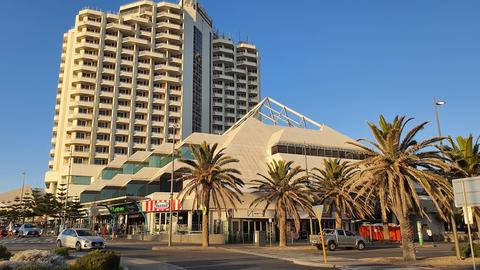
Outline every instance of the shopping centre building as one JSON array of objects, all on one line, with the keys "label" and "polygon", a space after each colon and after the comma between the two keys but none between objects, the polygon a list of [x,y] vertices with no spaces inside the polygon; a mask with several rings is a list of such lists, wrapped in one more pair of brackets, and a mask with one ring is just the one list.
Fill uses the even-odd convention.
[{"label": "shopping centre building", "polygon": [[[271,222],[274,217],[274,207],[269,207],[264,214],[262,205],[255,208],[249,207],[255,197],[252,193],[252,179],[258,179],[258,173],[266,174],[268,161],[277,160],[286,160],[305,168],[321,168],[325,158],[338,158],[355,161],[364,158],[364,154],[356,147],[348,143],[354,140],[324,125],[320,124],[294,111],[270,98],[266,98],[222,135],[199,133],[194,133],[174,146],[182,158],[193,159],[189,146],[198,145],[205,141],[211,144],[217,143],[220,148],[226,148],[225,153],[240,160],[233,166],[242,173],[241,177],[245,183],[243,190],[242,203],[238,203],[235,211],[233,205],[227,205],[222,209],[210,209],[210,228],[214,242],[251,242],[255,231],[270,231]],[[157,147],[152,151],[139,151],[128,157],[119,157],[108,164],[97,168],[93,174],[81,176],[92,178],[92,183],[88,185],[70,185],[70,193],[79,196],[81,201],[89,211],[92,222],[105,222],[113,220],[122,226],[132,236],[143,232],[145,238],[165,238],[168,227],[170,204],[174,213],[173,221],[174,241],[199,241],[199,233],[201,226],[201,212],[192,205],[192,198],[187,197],[181,202],[177,196],[183,185],[181,175],[174,173],[173,191],[175,200],[169,204],[171,171],[176,171],[184,165],[177,158],[172,165],[172,144],[167,143]],[[302,231],[310,232],[312,224],[309,217],[303,214]],[[326,216],[324,226],[331,227],[335,221]],[[347,227],[352,224],[346,222]],[[75,170],[74,174],[81,173]]]}]

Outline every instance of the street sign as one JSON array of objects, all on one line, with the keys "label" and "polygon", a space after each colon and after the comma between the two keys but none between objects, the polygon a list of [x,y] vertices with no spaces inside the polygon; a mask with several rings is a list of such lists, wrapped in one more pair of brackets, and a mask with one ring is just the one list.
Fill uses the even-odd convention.
[{"label": "street sign", "polygon": [[473,214],[472,207],[463,207],[463,211],[464,219],[465,224],[473,225]]},{"label": "street sign", "polygon": [[[473,177],[469,178],[456,179],[452,181],[455,204],[456,207],[461,207],[465,206],[465,201],[467,201],[469,206],[480,206],[480,177]],[[463,190],[462,181],[464,184],[465,190]],[[464,198],[464,193],[465,195],[466,198]]]}]

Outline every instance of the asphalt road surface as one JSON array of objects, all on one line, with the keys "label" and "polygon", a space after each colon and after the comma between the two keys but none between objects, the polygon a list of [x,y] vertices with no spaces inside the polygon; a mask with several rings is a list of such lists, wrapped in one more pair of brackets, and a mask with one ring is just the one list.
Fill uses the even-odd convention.
[{"label": "asphalt road surface", "polygon": [[[107,241],[107,248],[119,252],[122,256],[122,262],[131,270],[140,269],[144,270],[191,269],[253,269],[317,269],[314,267],[298,265],[288,261],[274,258],[268,258],[251,254],[245,254],[233,252],[220,247],[213,247],[205,249],[198,247],[163,247],[159,250],[152,250],[152,246],[159,246],[156,242],[124,241],[114,240],[116,241]],[[51,249],[55,247],[55,239],[50,237],[29,237],[27,238],[0,238],[0,244],[7,246],[9,250],[16,251],[30,249]],[[401,256],[401,250],[398,246],[389,248],[370,248],[364,251],[339,249],[329,254],[333,256],[347,258],[364,258]],[[452,255],[451,246],[443,244],[436,247],[426,247],[418,249],[417,257],[430,257]],[[426,267],[412,267],[389,265],[352,265],[352,266],[340,268],[346,270],[388,269],[417,270],[435,269]],[[306,248],[302,250],[288,250],[289,253],[304,252],[321,255],[319,250]],[[436,270],[445,269],[460,270],[473,268],[469,267],[448,268],[437,267]],[[72,255],[81,255],[86,252],[78,253],[72,250]]]}]

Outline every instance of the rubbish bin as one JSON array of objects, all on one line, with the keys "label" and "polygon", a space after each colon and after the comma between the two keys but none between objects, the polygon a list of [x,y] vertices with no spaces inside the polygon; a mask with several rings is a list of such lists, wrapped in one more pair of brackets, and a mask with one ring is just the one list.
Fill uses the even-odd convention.
[{"label": "rubbish bin", "polygon": [[265,244],[265,231],[255,231],[254,236],[254,240],[255,246],[264,246]]}]

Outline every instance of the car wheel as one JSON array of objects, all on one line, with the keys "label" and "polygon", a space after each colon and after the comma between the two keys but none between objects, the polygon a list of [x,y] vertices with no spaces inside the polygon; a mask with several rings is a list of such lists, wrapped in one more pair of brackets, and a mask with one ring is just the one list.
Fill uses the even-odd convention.
[{"label": "car wheel", "polygon": [[82,250],[81,243],[79,242],[77,242],[75,246],[75,250],[77,251],[81,251]]},{"label": "car wheel", "polygon": [[357,249],[360,250],[364,250],[365,248],[365,243],[363,241],[359,241],[357,245]]},{"label": "car wheel", "polygon": [[61,240],[57,240],[56,243],[57,248],[61,248],[62,247],[62,243]]},{"label": "car wheel", "polygon": [[18,236],[19,238],[23,237],[23,232],[21,231],[18,232]]},{"label": "car wheel", "polygon": [[327,248],[331,251],[334,251],[335,250],[337,246],[334,241],[330,241],[327,246],[329,247]]}]

